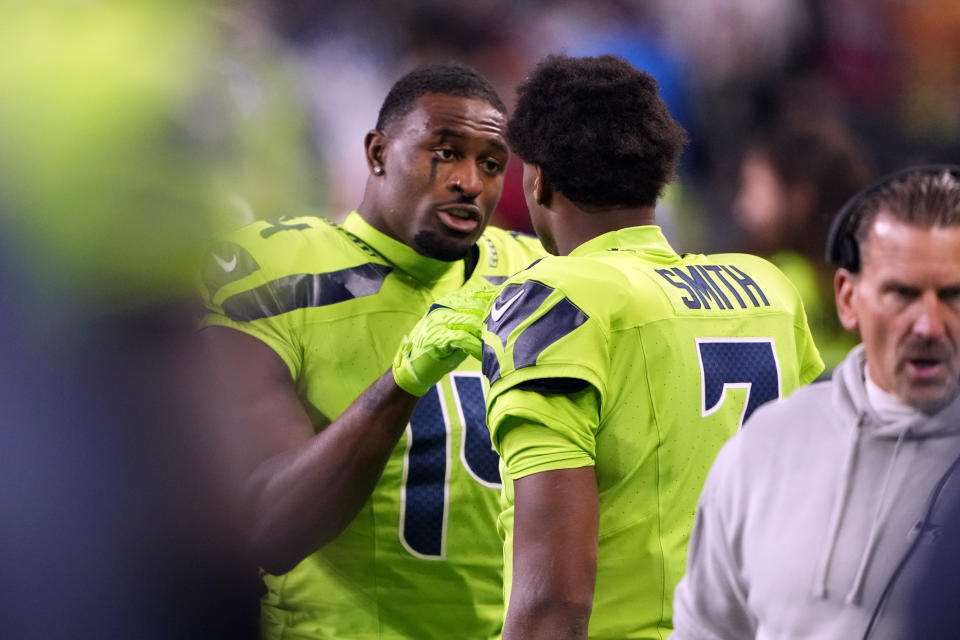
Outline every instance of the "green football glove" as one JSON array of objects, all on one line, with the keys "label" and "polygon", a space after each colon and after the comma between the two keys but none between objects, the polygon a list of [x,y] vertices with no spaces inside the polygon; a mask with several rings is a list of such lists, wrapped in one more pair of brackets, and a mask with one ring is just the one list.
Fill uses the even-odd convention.
[{"label": "green football glove", "polygon": [[487,309],[499,290],[494,287],[483,287],[478,289],[456,291],[436,300],[425,315],[403,340],[393,362],[392,371],[397,385],[412,395],[422,396],[444,376],[453,370],[469,355],[481,359],[481,329]]}]

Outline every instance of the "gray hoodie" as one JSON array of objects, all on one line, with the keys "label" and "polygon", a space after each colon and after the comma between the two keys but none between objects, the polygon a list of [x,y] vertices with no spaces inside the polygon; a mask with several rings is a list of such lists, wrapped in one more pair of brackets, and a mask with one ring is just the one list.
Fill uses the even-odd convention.
[{"label": "gray hoodie", "polygon": [[930,496],[960,453],[960,398],[933,417],[920,414],[885,424],[866,400],[863,348],[858,346],[835,371],[832,380],[799,389],[789,397],[761,407],[722,450],[712,468],[701,498],[690,542],[687,574],[677,587],[674,608],[675,640],[763,638],[862,638],[888,584],[892,586],[869,637],[873,638],[909,638],[903,572],[896,569],[907,554],[936,544],[937,528],[926,516]]}]

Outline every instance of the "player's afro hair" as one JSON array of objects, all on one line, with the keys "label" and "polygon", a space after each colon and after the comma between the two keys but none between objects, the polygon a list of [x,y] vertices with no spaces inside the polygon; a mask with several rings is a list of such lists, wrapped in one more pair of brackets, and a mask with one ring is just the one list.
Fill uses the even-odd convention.
[{"label": "player's afro hair", "polygon": [[651,76],[638,70],[621,58],[610,55],[580,58],[552,54],[542,61],[519,87],[517,106],[508,124],[507,137],[513,151],[527,163],[539,165],[548,184],[585,209],[619,206],[652,206],[673,176],[682,149],[687,140],[685,131],[672,117],[657,91],[657,83]]},{"label": "player's afro hair", "polygon": [[507,111],[501,98],[487,79],[471,67],[458,63],[447,63],[419,66],[399,79],[392,87],[385,98],[378,115],[376,128],[381,131],[394,122],[408,115],[414,108],[416,100],[425,94],[434,93],[483,100],[505,115]]}]

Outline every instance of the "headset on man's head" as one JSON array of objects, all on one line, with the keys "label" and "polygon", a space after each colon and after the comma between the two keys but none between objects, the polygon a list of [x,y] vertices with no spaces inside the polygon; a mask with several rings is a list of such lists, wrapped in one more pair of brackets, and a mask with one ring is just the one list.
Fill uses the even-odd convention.
[{"label": "headset on man's head", "polygon": [[905,177],[917,174],[935,175],[945,172],[951,173],[955,178],[960,179],[960,165],[946,164],[929,164],[905,168],[886,175],[866,187],[847,200],[835,216],[828,234],[826,248],[826,262],[855,273],[860,272],[860,256],[859,245],[856,235],[859,225],[859,217],[854,215],[859,211],[862,202],[890,184]]}]

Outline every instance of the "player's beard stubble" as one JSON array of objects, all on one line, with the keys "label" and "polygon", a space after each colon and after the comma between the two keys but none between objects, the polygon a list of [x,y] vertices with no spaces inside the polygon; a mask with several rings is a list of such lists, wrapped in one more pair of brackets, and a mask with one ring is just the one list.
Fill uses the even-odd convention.
[{"label": "player's beard stubble", "polygon": [[456,261],[465,257],[474,243],[465,240],[457,241],[446,239],[429,230],[421,230],[415,236],[413,240],[416,250],[423,255],[435,259],[448,262]]}]

